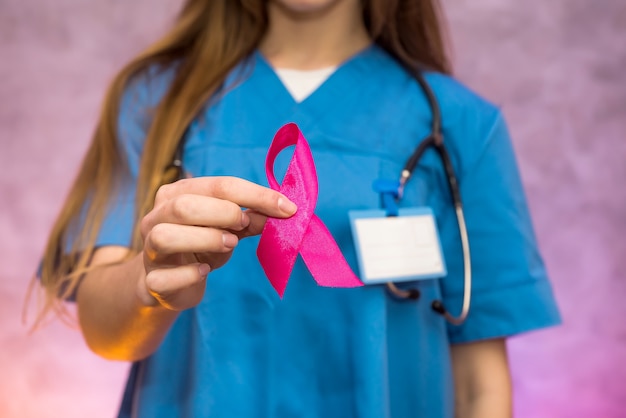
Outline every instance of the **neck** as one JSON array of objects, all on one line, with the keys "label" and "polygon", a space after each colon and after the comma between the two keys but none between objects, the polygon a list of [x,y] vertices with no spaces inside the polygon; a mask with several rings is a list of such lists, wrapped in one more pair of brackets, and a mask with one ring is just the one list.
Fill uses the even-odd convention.
[{"label": "neck", "polygon": [[334,2],[324,9],[311,12],[299,12],[291,10],[277,2],[273,1],[268,2],[269,28],[261,42],[259,49],[272,66],[279,68],[287,68],[307,70],[339,65],[344,61],[358,52],[366,48],[371,42],[362,18],[359,0],[345,0]]}]

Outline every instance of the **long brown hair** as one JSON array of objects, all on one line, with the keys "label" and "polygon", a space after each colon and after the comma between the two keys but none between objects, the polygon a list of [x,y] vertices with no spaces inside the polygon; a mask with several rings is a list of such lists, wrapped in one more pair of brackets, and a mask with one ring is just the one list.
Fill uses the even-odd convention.
[{"label": "long brown hair", "polygon": [[[167,92],[154,111],[145,142],[140,167],[136,198],[136,222],[151,210],[157,188],[173,179],[165,175],[176,148],[187,127],[203,106],[222,84],[233,67],[257,48],[268,26],[266,0],[187,0],[169,33],[128,64],[114,79],[106,95],[94,136],[77,177],[54,225],[45,252],[40,277],[47,294],[39,320],[52,308],[63,314],[62,304],[56,303],[72,295],[88,266],[110,197],[127,174],[127,170],[120,170],[126,163],[118,145],[117,122],[121,97],[129,80],[155,66],[167,68],[175,64],[176,70]],[[409,69],[428,69],[445,73],[450,73],[438,0],[363,0],[363,18],[371,38]],[[131,249],[140,251],[142,243],[136,226]]]}]

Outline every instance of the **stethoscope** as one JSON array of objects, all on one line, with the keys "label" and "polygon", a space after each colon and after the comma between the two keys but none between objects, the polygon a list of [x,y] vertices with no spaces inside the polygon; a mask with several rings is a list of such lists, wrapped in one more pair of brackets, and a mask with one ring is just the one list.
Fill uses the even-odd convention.
[{"label": "stethoscope", "polygon": [[[425,95],[432,113],[431,132],[421,141],[405,164],[400,176],[398,189],[395,195],[397,201],[403,197],[404,188],[424,153],[429,147],[433,147],[439,156],[442,163],[450,190],[453,205],[455,210],[462,248],[464,272],[464,284],[462,310],[458,316],[453,316],[446,308],[441,300],[432,300],[431,309],[441,315],[450,323],[454,325],[461,325],[467,318],[470,306],[472,278],[469,242],[458,181],[448,152],[444,143],[441,125],[441,115],[439,105],[433,92],[420,71],[410,71],[414,78],[418,83]],[[415,288],[404,289],[398,288],[393,282],[387,282],[387,288],[397,298],[417,300],[420,296],[419,290]]]},{"label": "stethoscope", "polygon": [[[461,325],[466,319],[470,309],[472,277],[469,242],[458,181],[448,152],[444,144],[441,122],[441,115],[439,105],[433,92],[420,71],[410,71],[420,86],[425,95],[432,113],[431,131],[424,140],[420,142],[404,166],[399,179],[399,186],[394,194],[394,198],[398,201],[402,199],[405,185],[411,177],[425,151],[431,146],[435,149],[441,160],[447,179],[451,194],[452,202],[455,210],[462,248],[464,272],[463,302],[461,312],[458,316],[453,316],[446,308],[441,300],[434,299],[431,304],[432,310],[441,315],[450,323],[454,325]],[[166,170],[175,170],[177,179],[186,178],[183,162],[184,139],[187,135],[186,131],[176,149],[172,162]],[[392,282],[388,282],[386,285],[389,292],[399,299],[416,300],[421,296],[419,289],[414,288],[403,289],[398,287]]]}]

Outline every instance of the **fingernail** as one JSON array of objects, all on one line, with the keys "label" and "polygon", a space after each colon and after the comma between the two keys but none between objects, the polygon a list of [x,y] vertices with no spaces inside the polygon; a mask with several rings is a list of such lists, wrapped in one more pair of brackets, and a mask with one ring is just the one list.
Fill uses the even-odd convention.
[{"label": "fingernail", "polygon": [[297,205],[292,202],[286,198],[282,197],[278,199],[278,205],[279,209],[285,213],[290,215],[295,213],[297,210]]},{"label": "fingernail", "polygon": [[250,224],[250,219],[248,215],[244,212],[242,212],[242,216],[241,223],[242,227],[245,228]]},{"label": "fingernail", "polygon": [[223,245],[228,248],[233,248],[237,245],[238,241],[238,238],[234,234],[224,233],[222,237],[223,237]]},{"label": "fingernail", "polygon": [[203,277],[207,275],[211,270],[210,266],[207,264],[199,264],[198,266],[198,270],[201,276]]}]

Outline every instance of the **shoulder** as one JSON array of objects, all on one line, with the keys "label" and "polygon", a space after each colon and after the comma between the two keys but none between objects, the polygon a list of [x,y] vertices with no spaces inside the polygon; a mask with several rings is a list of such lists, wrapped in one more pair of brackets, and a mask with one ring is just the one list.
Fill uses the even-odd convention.
[{"label": "shoulder", "polygon": [[[451,142],[460,142],[451,146],[461,146],[465,145],[480,146],[480,140],[487,136],[492,128],[502,117],[499,107],[471,89],[453,76],[435,72],[424,72],[425,79],[434,94],[441,112],[442,124],[445,135],[450,137]],[[396,106],[398,111],[405,113],[405,116],[410,118],[412,109],[415,113],[431,113],[425,94],[418,83],[397,60],[392,57],[382,48],[376,47],[371,49],[369,62],[373,65],[367,69],[378,72],[377,76],[385,79],[385,93]],[[466,139],[458,138],[460,136]]]},{"label": "shoulder", "polygon": [[[434,72],[425,72],[424,76],[429,88],[433,91],[440,113],[444,140],[458,171],[462,175],[475,165],[494,137],[502,138],[508,141],[508,131],[500,108],[451,75]],[[385,107],[391,110],[405,127],[417,120],[429,128],[432,118],[432,112],[425,93],[419,84],[408,71],[385,51],[377,47],[372,54],[372,60],[380,76],[385,77]]]},{"label": "shoulder", "polygon": [[433,91],[440,107],[444,139],[459,163],[461,172],[465,171],[478,160],[495,136],[509,136],[501,109],[496,105],[480,95],[454,77],[438,73],[426,73],[426,80]]},{"label": "shoulder", "polygon": [[168,66],[152,65],[130,77],[126,84],[122,98],[121,111],[132,110],[127,107],[131,107],[137,109],[155,108],[165,95],[174,77],[176,70],[174,65]]},{"label": "shoulder", "polygon": [[138,154],[141,150],[154,115],[154,111],[167,92],[176,71],[173,67],[164,67],[153,65],[130,77],[126,83],[124,90],[119,100],[118,119],[118,139],[127,152]]},{"label": "shoulder", "polygon": [[488,115],[495,115],[498,111],[498,107],[494,104],[451,75],[434,72],[427,72],[425,76],[429,84],[433,89],[438,97],[441,107],[449,113],[456,114],[469,111],[474,113],[478,112]]},{"label": "shoulder", "polygon": [[489,124],[501,116],[499,107],[474,91],[469,87],[454,77],[449,75],[432,72],[428,72],[425,76],[428,83],[433,90],[441,108],[444,126],[465,123],[472,121],[478,125]]}]

